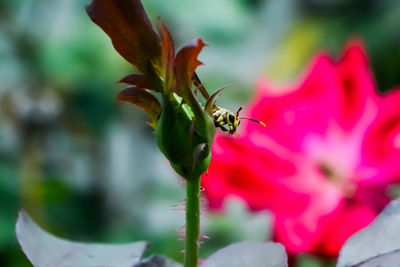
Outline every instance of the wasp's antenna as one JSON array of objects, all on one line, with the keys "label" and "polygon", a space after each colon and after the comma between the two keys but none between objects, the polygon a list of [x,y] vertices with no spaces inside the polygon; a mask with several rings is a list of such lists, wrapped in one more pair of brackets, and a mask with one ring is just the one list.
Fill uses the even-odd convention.
[{"label": "wasp's antenna", "polygon": [[240,117],[239,116],[240,111],[244,108],[243,104],[242,106],[240,106],[236,113],[236,117]]},{"label": "wasp's antenna", "polygon": [[264,127],[266,127],[265,123],[261,121],[257,120],[247,117],[240,117],[237,119],[246,119],[260,124]]}]

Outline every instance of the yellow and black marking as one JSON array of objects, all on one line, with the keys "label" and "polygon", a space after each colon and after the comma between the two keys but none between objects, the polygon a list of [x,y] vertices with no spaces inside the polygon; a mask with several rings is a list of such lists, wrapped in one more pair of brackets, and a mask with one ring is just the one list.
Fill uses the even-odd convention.
[{"label": "yellow and black marking", "polygon": [[[212,108],[212,114],[214,122],[215,127],[221,129],[221,130],[230,134],[237,134],[236,132],[237,128],[240,124],[241,119],[246,119],[260,124],[265,127],[265,125],[263,122],[250,118],[242,116],[243,117],[239,117],[239,112],[243,109],[243,105],[234,113],[226,109],[219,107],[214,104]],[[204,87],[196,73],[194,73],[193,78],[194,83],[195,87],[195,94],[197,94],[197,91],[200,91],[205,99],[208,100],[211,98],[207,91]],[[222,89],[218,90],[219,91]]]},{"label": "yellow and black marking", "polygon": [[237,128],[240,123],[240,121],[235,114],[234,114],[228,110],[217,106],[214,107],[213,112],[214,125],[224,131],[228,131],[230,135],[235,133]]}]

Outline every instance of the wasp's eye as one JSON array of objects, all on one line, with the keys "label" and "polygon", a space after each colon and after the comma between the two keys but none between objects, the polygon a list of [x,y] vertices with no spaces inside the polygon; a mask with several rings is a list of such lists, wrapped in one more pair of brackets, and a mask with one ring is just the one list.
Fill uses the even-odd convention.
[{"label": "wasp's eye", "polygon": [[230,113],[228,117],[229,117],[229,121],[232,123],[234,123],[235,119],[234,115],[231,113]]}]

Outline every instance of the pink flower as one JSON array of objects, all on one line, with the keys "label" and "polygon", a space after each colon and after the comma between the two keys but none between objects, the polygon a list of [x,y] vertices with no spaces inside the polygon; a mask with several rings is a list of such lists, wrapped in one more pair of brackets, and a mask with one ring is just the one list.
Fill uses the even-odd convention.
[{"label": "pink flower", "polygon": [[367,59],[360,43],[353,41],[348,47],[340,60],[336,62],[323,53],[316,56],[306,77],[299,83],[289,87],[283,94],[277,95],[267,81],[259,81],[257,94],[247,116],[264,121],[268,126],[264,128],[255,123],[242,121],[242,131],[239,138],[223,135],[218,135],[213,146],[211,163],[208,176],[203,174],[202,181],[211,209],[221,209],[224,198],[230,195],[240,196],[252,210],[271,210],[274,218],[274,239],[284,244],[289,253],[310,252],[328,256],[335,256],[347,238],[370,223],[389,201],[388,187],[400,181],[400,89],[383,96],[378,95],[369,68]]}]

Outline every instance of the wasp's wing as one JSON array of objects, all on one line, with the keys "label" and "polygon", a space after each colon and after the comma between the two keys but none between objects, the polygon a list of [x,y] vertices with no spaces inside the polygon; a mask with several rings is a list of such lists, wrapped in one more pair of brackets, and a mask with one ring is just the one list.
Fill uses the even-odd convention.
[{"label": "wasp's wing", "polygon": [[205,111],[209,113],[210,114],[212,114],[212,111],[215,105],[215,103],[217,99],[221,94],[223,89],[224,89],[230,86],[230,84],[219,89],[210,96],[207,101],[205,105]]}]

